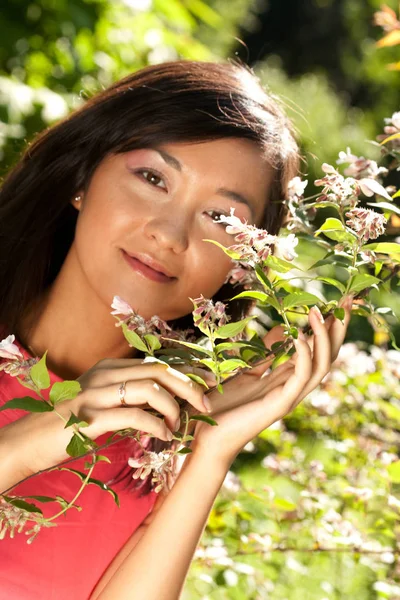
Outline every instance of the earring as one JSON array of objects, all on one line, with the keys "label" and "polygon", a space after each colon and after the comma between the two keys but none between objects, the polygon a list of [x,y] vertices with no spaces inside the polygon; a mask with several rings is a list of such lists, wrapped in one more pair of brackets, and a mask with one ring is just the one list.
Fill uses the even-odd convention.
[{"label": "earring", "polygon": [[80,194],[76,196],[75,195],[74,201],[79,202],[81,200],[82,196]]}]

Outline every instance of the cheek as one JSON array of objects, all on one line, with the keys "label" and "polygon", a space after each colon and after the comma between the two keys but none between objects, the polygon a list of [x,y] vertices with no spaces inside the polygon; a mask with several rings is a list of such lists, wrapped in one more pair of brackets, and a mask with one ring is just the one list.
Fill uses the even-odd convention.
[{"label": "cheek", "polygon": [[227,275],[232,267],[232,261],[221,249],[208,242],[205,241],[197,255],[197,259],[192,261],[192,272],[196,282],[196,289],[200,289],[204,296],[211,297],[219,290],[224,283]]}]

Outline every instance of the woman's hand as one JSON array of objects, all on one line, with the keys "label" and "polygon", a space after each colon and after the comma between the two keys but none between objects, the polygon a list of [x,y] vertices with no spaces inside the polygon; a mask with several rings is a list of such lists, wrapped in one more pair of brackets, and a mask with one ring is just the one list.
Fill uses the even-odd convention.
[{"label": "woman's hand", "polygon": [[[197,422],[194,434],[195,439],[192,443],[192,450],[197,453],[207,453],[216,460],[223,460],[228,467],[242,448],[262,431],[294,409],[301,400],[315,388],[329,371],[344,340],[350,318],[352,297],[343,300],[342,306],[345,310],[344,324],[331,315],[325,323],[318,309],[310,309],[309,322],[313,332],[313,337],[307,340],[302,333],[295,342],[296,353],[285,363],[270,372],[268,363],[262,364],[224,384],[224,391],[222,395],[214,391],[207,396],[213,408],[211,415],[219,425],[213,427],[203,422]],[[264,342],[268,349],[276,341],[283,339],[281,327],[276,327],[265,336]]]},{"label": "woman's hand", "polygon": [[[93,440],[105,433],[129,428],[153,435],[158,438],[167,441],[173,437],[169,431],[178,429],[177,421],[180,414],[180,407],[175,396],[185,399],[196,412],[207,412],[203,402],[203,388],[192,380],[185,374],[164,364],[156,363],[145,363],[140,359],[105,359],[98,363],[79,378],[82,390],[75,399],[62,402],[56,405],[57,412],[67,420],[72,412],[90,425],[81,431]],[[31,413],[1,428],[0,445],[0,457],[7,451],[10,461],[10,476],[4,479],[4,486],[13,484],[23,478],[53,466],[69,458],[66,448],[73,434],[72,427],[64,429],[64,423],[54,411],[43,413]],[[122,405],[119,396],[119,386],[126,381],[125,407]],[[156,410],[162,417],[151,415],[146,408]]]},{"label": "woman's hand", "polygon": [[[78,379],[83,390],[69,406],[79,418],[89,423],[83,430],[86,435],[93,439],[106,432],[129,428],[151,434],[165,441],[171,441],[172,432],[179,428],[180,407],[174,396],[182,398],[198,411],[207,412],[203,403],[204,389],[184,373],[165,364],[154,362],[144,362],[140,359],[105,359],[98,363]],[[125,391],[125,406],[121,405],[118,390],[122,382],[126,382]],[[152,408],[161,414],[165,419],[155,416],[144,410],[144,408]]]}]

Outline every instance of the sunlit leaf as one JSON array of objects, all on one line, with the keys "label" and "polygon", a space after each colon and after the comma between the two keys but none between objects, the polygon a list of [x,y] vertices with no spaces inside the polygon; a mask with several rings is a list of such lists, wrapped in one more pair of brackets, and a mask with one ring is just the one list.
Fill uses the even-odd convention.
[{"label": "sunlit leaf", "polygon": [[138,335],[137,333],[128,329],[127,325],[124,322],[121,327],[124,335],[130,346],[135,348],[141,351],[146,353],[148,352],[148,348]]},{"label": "sunlit leaf", "polygon": [[349,291],[354,294],[358,293],[366,288],[376,284],[380,283],[380,279],[368,274],[359,274],[354,277]]},{"label": "sunlit leaf", "polygon": [[242,332],[250,321],[256,317],[252,316],[241,320],[237,322],[229,323],[218,328],[215,333],[216,337],[224,339],[226,338],[233,337],[237,335]]},{"label": "sunlit leaf", "polygon": [[55,382],[52,387],[49,394],[49,398],[52,403],[55,404],[59,403],[65,400],[70,400],[75,398],[81,390],[80,382],[74,380],[70,381],[65,380],[61,382]]},{"label": "sunlit leaf", "polygon": [[322,301],[318,297],[310,293],[306,292],[295,292],[290,294],[283,299],[283,305],[286,309],[295,307],[300,306],[306,306],[311,305],[318,304]]},{"label": "sunlit leaf", "polygon": [[31,378],[35,384],[40,390],[47,389],[50,385],[50,378],[48,370],[46,364],[47,350],[39,361],[30,368],[30,374]]}]

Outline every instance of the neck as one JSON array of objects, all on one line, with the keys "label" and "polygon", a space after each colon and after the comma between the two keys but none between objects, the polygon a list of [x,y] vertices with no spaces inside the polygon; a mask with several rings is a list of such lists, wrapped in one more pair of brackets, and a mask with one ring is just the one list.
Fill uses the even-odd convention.
[{"label": "neck", "polygon": [[31,315],[25,322],[30,324],[26,327],[25,346],[36,355],[41,357],[47,349],[47,365],[49,369],[63,379],[76,379],[104,358],[132,358],[135,351],[129,347],[119,327],[115,327],[116,321],[110,313],[112,309],[103,302],[84,284],[83,277],[76,274],[81,272],[73,266],[74,260],[73,252],[69,253],[57,278],[49,290],[41,299],[34,322]]}]

